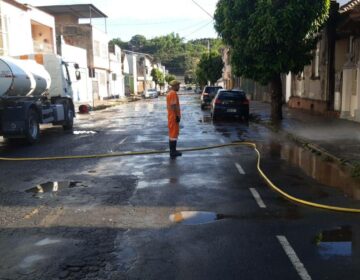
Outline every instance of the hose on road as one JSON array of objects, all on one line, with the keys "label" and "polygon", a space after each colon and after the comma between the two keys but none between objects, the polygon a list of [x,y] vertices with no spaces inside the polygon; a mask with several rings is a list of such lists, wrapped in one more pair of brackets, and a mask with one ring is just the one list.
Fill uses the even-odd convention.
[{"label": "hose on road", "polygon": [[[253,148],[257,155],[257,169],[260,175],[265,181],[270,188],[276,192],[290,201],[294,202],[301,205],[304,205],[320,209],[340,212],[353,213],[360,213],[360,209],[352,208],[340,207],[316,203],[297,198],[287,193],[275,185],[266,175],[261,168],[261,154],[257,147],[255,143],[251,142],[234,142],[234,143],[206,146],[203,147],[187,148],[178,151],[184,152],[199,151],[222,148],[228,147],[232,147],[245,146]],[[158,151],[146,151],[114,153],[103,154],[85,155],[61,156],[48,157],[14,158],[0,157],[0,161],[38,161],[55,160],[78,159],[105,158],[111,157],[134,156],[145,155],[164,154],[170,152],[166,150],[160,150]]]}]

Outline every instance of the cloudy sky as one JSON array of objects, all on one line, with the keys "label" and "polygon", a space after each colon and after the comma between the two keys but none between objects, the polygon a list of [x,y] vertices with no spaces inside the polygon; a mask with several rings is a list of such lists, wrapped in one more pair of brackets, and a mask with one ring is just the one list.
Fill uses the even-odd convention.
[{"label": "cloudy sky", "polygon": [[[18,0],[19,2],[30,4],[34,6],[51,5],[84,4],[91,3],[108,16],[107,23],[107,30],[111,38],[119,38],[124,41],[130,40],[132,36],[138,34],[143,35],[148,39],[158,36],[166,35],[172,32],[177,33],[186,40],[201,38],[215,38],[217,35],[213,27],[213,21],[209,15],[214,13],[216,6],[217,0],[155,0],[151,1],[147,0]],[[105,28],[104,20],[94,22],[95,25],[104,30]],[[341,5],[350,0],[339,0]]]}]

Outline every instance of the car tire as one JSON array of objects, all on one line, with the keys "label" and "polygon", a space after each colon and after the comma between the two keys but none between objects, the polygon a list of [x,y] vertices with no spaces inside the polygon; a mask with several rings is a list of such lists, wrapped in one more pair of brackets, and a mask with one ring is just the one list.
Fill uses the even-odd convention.
[{"label": "car tire", "polygon": [[218,117],[213,113],[211,113],[212,121],[217,121],[218,119]]},{"label": "car tire", "polygon": [[28,112],[28,116],[25,127],[25,137],[28,143],[32,144],[38,142],[40,139],[40,129],[39,120],[37,112],[33,109],[30,109]]},{"label": "car tire", "polygon": [[249,121],[249,113],[245,113],[243,116],[244,121],[247,122]]}]

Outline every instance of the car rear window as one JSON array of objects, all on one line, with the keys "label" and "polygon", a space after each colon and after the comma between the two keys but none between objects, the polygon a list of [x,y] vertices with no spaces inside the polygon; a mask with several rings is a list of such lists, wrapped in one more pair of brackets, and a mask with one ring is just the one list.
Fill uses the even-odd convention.
[{"label": "car rear window", "polygon": [[222,89],[222,87],[206,87],[204,92],[210,94],[216,94],[219,89]]},{"label": "car rear window", "polygon": [[218,98],[222,100],[242,100],[247,97],[246,96],[244,91],[223,91],[219,93]]}]

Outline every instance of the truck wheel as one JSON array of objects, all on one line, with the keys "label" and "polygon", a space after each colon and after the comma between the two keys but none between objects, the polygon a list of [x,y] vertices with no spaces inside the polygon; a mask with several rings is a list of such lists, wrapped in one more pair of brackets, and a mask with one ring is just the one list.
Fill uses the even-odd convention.
[{"label": "truck wheel", "polygon": [[64,130],[71,130],[73,128],[74,118],[74,113],[72,109],[73,108],[69,108],[67,111],[67,120],[64,122],[63,127]]},{"label": "truck wheel", "polygon": [[28,113],[28,116],[25,129],[25,136],[27,141],[32,144],[39,141],[40,137],[40,129],[39,124],[38,115],[34,109],[30,109]]}]

